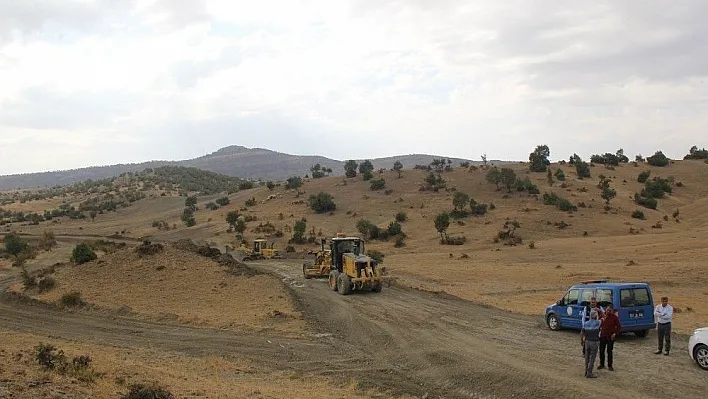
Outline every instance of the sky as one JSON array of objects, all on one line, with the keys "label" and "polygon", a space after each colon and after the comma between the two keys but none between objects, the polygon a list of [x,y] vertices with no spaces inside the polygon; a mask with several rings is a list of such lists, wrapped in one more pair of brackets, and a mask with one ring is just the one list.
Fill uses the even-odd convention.
[{"label": "sky", "polygon": [[177,160],[198,157],[229,145],[265,148],[292,154],[321,155],[341,160],[421,153],[477,160],[485,153],[489,159],[524,160],[538,144],[549,145],[552,160],[566,159],[575,152],[583,158],[623,148],[627,155],[650,155],[659,149],[672,158],[682,158],[692,145],[708,146],[708,87],[705,80],[708,73],[708,3],[704,0],[664,1],[610,0],[567,2],[544,0],[279,0],[0,0],[0,175],[154,160]]}]

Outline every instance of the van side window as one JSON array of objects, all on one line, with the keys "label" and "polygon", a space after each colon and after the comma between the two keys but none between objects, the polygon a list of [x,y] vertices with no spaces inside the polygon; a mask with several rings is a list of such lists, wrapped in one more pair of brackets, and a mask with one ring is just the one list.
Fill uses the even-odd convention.
[{"label": "van side window", "polygon": [[578,301],[579,291],[578,289],[571,289],[566,295],[563,300],[563,304],[566,305],[577,305]]},{"label": "van side window", "polygon": [[612,289],[599,289],[598,288],[596,297],[599,306],[604,308],[613,303],[612,300],[612,293],[613,293]]},{"label": "van side window", "polygon": [[591,299],[594,295],[594,290],[592,289],[585,289],[582,291],[581,300],[580,298],[581,303],[579,303],[583,306],[585,306],[589,305]]},{"label": "van side window", "polygon": [[625,307],[642,306],[646,306],[650,304],[648,292],[646,288],[633,288],[629,289],[620,289],[620,306]]}]

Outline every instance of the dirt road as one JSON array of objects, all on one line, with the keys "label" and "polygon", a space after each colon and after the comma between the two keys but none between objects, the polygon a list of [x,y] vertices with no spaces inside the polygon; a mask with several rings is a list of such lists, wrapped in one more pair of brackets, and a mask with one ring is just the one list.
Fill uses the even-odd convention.
[{"label": "dirt road", "polygon": [[708,377],[686,355],[686,337],[675,337],[672,357],[653,355],[655,335],[642,339],[629,336],[621,338],[616,347],[615,372],[600,372],[597,380],[584,379],[582,370],[583,366],[577,332],[550,332],[538,318],[530,318],[483,307],[448,296],[395,287],[384,288],[381,293],[365,293],[342,296],[329,290],[325,280],[303,280],[299,261],[261,261],[252,263],[255,267],[278,274],[289,287],[317,334],[299,339],[245,335],[226,331],[141,321],[110,314],[88,312],[68,313],[47,305],[28,302],[5,294],[0,302],[0,329],[31,332],[56,337],[127,347],[150,347],[194,355],[216,354],[249,358],[254,362],[274,369],[293,370],[306,374],[341,376],[345,382],[354,377],[363,387],[375,387],[393,394],[407,394],[429,398],[489,398],[606,397],[609,391],[612,396],[629,398],[668,397],[702,397],[708,388]]}]

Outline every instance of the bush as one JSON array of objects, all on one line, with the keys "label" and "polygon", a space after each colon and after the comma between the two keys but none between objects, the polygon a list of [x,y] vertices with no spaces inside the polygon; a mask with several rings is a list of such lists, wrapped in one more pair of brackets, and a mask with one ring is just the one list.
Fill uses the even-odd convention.
[{"label": "bush", "polygon": [[649,177],[651,172],[649,171],[643,171],[638,175],[637,180],[640,183],[645,183]]},{"label": "bush", "polygon": [[164,248],[162,244],[158,243],[154,243],[154,244],[147,240],[146,239],[143,243],[135,248],[135,252],[136,252],[141,256],[153,255],[163,251]]},{"label": "bush", "polygon": [[368,250],[366,254],[378,263],[383,263],[385,255],[379,251],[377,250]]},{"label": "bush", "polygon": [[636,210],[632,212],[631,217],[634,218],[644,220],[645,218],[645,217],[644,213],[640,210]]},{"label": "bush", "polygon": [[60,300],[60,304],[66,307],[72,308],[73,307],[81,307],[86,304],[82,298],[80,292],[74,291],[63,295]]},{"label": "bush", "polygon": [[169,391],[164,388],[154,385],[134,384],[129,387],[128,393],[120,397],[120,399],[175,399],[175,396]]},{"label": "bush", "polygon": [[646,158],[647,163],[653,166],[663,167],[668,165],[670,161],[663,153],[662,151],[658,151],[653,155],[651,156]]},{"label": "bush", "polygon": [[399,235],[395,237],[397,238],[396,239],[393,247],[400,248],[405,246],[405,240],[403,236]]},{"label": "bush", "polygon": [[395,220],[400,223],[403,223],[407,221],[407,216],[406,212],[401,212],[403,211],[399,212],[395,215]]},{"label": "bush", "polygon": [[382,178],[377,178],[379,179],[374,179],[370,181],[370,188],[372,191],[376,191],[381,190],[385,188],[385,180]]},{"label": "bush", "polygon": [[[486,214],[488,209],[488,205],[483,203],[476,203],[473,205],[471,205],[471,211],[472,215],[477,216],[482,216]],[[489,206],[489,209],[492,209],[493,204]]]},{"label": "bush", "polygon": [[37,280],[35,276],[30,275],[24,266],[22,268],[21,274],[20,274],[22,282],[24,289],[31,289],[37,286]]},{"label": "bush", "polygon": [[465,244],[467,240],[465,236],[445,236],[445,237],[441,239],[441,244],[446,245],[461,245]]},{"label": "bush", "polygon": [[645,183],[645,189],[641,193],[642,196],[649,198],[663,198],[666,193],[672,193],[672,187],[671,183],[668,179],[664,179],[656,177],[654,179]]},{"label": "bush", "polygon": [[320,192],[316,195],[311,195],[309,198],[309,207],[317,213],[323,213],[330,212],[336,210],[336,205],[333,199],[332,195],[324,192]]},{"label": "bush", "polygon": [[53,289],[56,285],[56,281],[51,277],[43,277],[38,281],[37,286],[40,293],[44,293],[49,291]]},{"label": "bush", "polygon": [[643,197],[636,193],[635,194],[634,199],[635,203],[644,207],[651,209],[656,209],[658,204],[657,200],[653,198],[649,198]]},{"label": "bush", "polygon": [[28,243],[18,235],[13,233],[5,235],[4,240],[5,247],[7,252],[13,255],[17,256],[22,252],[28,250]]},{"label": "bush", "polygon": [[72,252],[71,261],[77,264],[81,264],[97,259],[97,256],[91,246],[86,243],[80,243],[74,248]]}]

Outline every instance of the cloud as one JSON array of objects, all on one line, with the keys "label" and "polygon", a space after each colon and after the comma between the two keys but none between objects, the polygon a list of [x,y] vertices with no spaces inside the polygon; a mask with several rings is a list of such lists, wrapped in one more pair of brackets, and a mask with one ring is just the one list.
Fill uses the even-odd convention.
[{"label": "cloud", "polygon": [[[414,0],[286,1],[187,0],[77,0],[40,2],[7,0],[0,5],[0,142],[4,161],[0,174],[110,162],[196,157],[230,144],[269,148],[289,153],[318,154],[340,159],[373,157],[419,152],[476,159],[484,152],[491,158],[523,160],[537,144],[549,144],[553,159],[564,159],[576,151],[582,156],[624,148],[626,152],[648,154],[661,149],[674,158],[683,156],[708,127],[704,111],[708,95],[705,79],[708,69],[708,28],[701,18],[708,13],[708,3],[696,0],[680,2],[601,1],[567,4],[549,0],[496,2],[452,0],[430,1]],[[20,156],[23,144],[42,149],[48,158]]]}]

